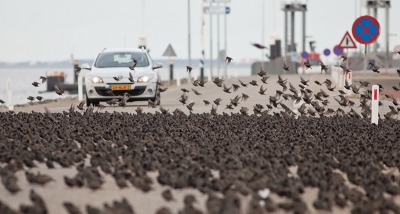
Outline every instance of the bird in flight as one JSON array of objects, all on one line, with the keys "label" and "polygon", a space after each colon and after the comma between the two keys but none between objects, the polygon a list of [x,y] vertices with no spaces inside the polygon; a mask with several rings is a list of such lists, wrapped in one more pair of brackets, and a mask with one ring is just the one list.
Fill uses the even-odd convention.
[{"label": "bird in flight", "polygon": [[129,70],[134,70],[134,68],[135,68],[137,64],[137,60],[134,58],[132,58],[133,65],[128,67],[131,69]]},{"label": "bird in flight", "polygon": [[81,71],[82,68],[80,66],[76,66],[74,70],[76,75],[78,75]]},{"label": "bird in flight", "polygon": [[230,64],[233,59],[232,58],[227,56],[225,62],[228,64]]},{"label": "bird in flight", "polygon": [[342,63],[343,62],[344,62],[348,59],[347,56],[343,55],[338,59],[343,59]]},{"label": "bird in flight", "polygon": [[55,90],[55,91],[58,95],[62,95],[65,91],[64,89],[60,89],[56,86],[54,86]]},{"label": "bird in flight", "polygon": [[287,66],[286,62],[284,62],[283,69],[287,71],[289,71],[290,67],[291,66]]},{"label": "bird in flight", "polygon": [[129,72],[129,78],[128,78],[133,84],[135,82],[133,78],[133,76],[131,72]]},{"label": "bird in flight", "polygon": [[190,74],[193,68],[190,66],[186,66],[188,74],[189,72]]},{"label": "bird in flight", "polygon": [[117,76],[119,77],[115,76],[112,78],[117,81],[120,81],[122,78],[122,76]]}]

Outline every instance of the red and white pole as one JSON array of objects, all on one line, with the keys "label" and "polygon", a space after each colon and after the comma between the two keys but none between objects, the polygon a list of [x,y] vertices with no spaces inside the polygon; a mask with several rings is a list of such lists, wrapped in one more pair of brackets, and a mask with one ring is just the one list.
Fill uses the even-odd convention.
[{"label": "red and white pole", "polygon": [[379,86],[377,85],[373,85],[372,88],[372,97],[371,106],[372,110],[371,117],[371,123],[374,123],[378,125],[378,121],[379,117],[378,118],[379,108]]}]

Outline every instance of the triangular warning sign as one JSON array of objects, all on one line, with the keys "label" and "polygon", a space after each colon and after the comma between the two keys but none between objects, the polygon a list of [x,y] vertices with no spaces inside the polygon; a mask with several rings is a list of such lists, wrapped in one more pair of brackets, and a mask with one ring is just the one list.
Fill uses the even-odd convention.
[{"label": "triangular warning sign", "polygon": [[177,56],[170,43],[162,56],[172,57],[176,57]]},{"label": "triangular warning sign", "polygon": [[339,47],[344,49],[345,48],[351,49],[352,48],[357,48],[356,44],[352,37],[351,36],[348,31],[347,31],[341,41],[338,46],[339,46]]}]

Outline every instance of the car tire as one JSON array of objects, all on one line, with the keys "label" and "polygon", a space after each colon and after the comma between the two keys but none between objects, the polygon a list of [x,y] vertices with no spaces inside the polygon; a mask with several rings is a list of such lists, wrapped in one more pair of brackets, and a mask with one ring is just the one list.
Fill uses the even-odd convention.
[{"label": "car tire", "polygon": [[159,99],[157,103],[156,104],[156,105],[160,105],[161,103],[161,96],[159,92],[157,93],[156,93],[155,97],[150,100],[153,102],[155,102],[157,98],[158,95],[159,97]]},{"label": "car tire", "polygon": [[88,107],[92,104],[94,106],[98,105],[100,103],[97,101],[98,102],[90,100],[87,95],[86,93],[86,106]]}]

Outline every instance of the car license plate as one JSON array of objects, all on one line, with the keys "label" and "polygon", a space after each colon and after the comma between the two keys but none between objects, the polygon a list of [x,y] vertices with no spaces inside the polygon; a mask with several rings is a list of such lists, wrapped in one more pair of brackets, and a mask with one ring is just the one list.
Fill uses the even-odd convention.
[{"label": "car license plate", "polygon": [[113,85],[112,88],[112,90],[130,90],[131,88],[131,86],[129,85]]}]

